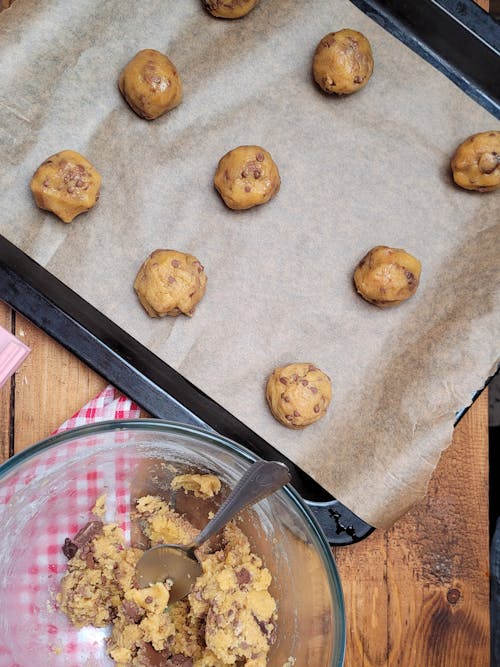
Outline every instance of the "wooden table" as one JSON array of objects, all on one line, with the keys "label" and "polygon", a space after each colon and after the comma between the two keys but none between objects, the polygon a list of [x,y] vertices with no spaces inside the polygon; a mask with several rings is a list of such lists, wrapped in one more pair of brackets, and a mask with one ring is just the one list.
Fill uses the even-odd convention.
[{"label": "wooden table", "polygon": [[[488,447],[487,395],[485,390],[456,428],[452,444],[442,457],[430,484],[427,496],[389,531],[377,531],[364,541],[354,546],[334,549],[343,585],[347,614],[347,646],[345,667],[487,667],[489,662]],[[4,459],[48,435],[104,387],[107,383],[48,336],[0,302],[0,324],[17,335],[32,351],[10,383],[0,389],[0,457]]]}]

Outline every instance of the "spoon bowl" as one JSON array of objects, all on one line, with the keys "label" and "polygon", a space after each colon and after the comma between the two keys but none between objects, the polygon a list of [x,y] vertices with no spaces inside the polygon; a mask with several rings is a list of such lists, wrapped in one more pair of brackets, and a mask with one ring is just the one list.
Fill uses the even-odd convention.
[{"label": "spoon bowl", "polygon": [[136,579],[140,587],[143,588],[157,582],[171,581],[169,604],[176,602],[188,595],[198,576],[202,575],[202,567],[195,553],[205,542],[218,532],[241,511],[275,492],[290,481],[290,473],[286,465],[280,462],[259,460],[253,463],[242,477],[214,516],[190,545],[166,544],[157,545],[145,551],[136,565]]}]

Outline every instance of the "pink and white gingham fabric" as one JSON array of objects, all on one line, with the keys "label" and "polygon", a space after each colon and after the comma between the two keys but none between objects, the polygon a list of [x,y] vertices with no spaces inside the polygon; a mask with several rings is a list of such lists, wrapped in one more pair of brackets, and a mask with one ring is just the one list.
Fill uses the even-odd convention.
[{"label": "pink and white gingham fabric", "polygon": [[[29,556],[24,545],[19,554],[19,575],[14,586],[6,590],[2,604],[12,604],[21,618],[25,619],[37,635],[37,646],[44,647],[47,653],[37,664],[48,665],[107,664],[103,648],[105,630],[91,628],[75,631],[57,609],[55,595],[61,578],[66,570],[66,560],[61,549],[65,538],[73,536],[91,518],[91,511],[99,495],[112,489],[107,498],[107,513],[111,520],[116,520],[127,533],[130,508],[130,494],[126,481],[137,462],[125,453],[114,458],[112,465],[107,465],[105,469],[83,467],[62,495],[49,495],[45,502],[44,511],[36,520],[36,533],[30,541]],[[54,434],[80,426],[100,421],[139,418],[140,407],[116,391],[112,386],[107,386],[103,391],[59,427]],[[90,436],[84,444],[71,442],[62,455],[58,448],[48,451],[46,456],[33,467],[21,474],[13,475],[0,491],[0,510],[35,477],[39,479],[68,457],[78,459],[96,440]],[[11,653],[0,616],[0,667],[36,667],[35,662]],[[31,630],[26,627],[27,641]],[[65,508],[61,513],[61,502]]]},{"label": "pink and white gingham fabric", "polygon": [[61,425],[53,434],[59,433],[75,427],[100,421],[121,419],[136,418],[140,417],[140,408],[132,401],[121,394],[109,384],[105,389],[70,418]]}]

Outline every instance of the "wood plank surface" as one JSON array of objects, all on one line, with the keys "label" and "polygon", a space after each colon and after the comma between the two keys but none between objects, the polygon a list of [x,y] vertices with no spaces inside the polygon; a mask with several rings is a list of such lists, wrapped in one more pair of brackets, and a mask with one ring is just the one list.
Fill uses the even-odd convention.
[{"label": "wood plank surface", "polygon": [[[347,618],[347,643],[345,667],[489,667],[488,446],[487,413],[487,394],[485,390],[456,428],[452,445],[443,455],[430,484],[427,496],[389,531],[377,531],[359,544],[334,550],[344,590]],[[0,455],[8,455],[13,423],[13,447],[18,451],[48,435],[105,386],[106,382],[58,344],[18,314],[13,316],[8,308],[0,302],[0,324],[10,330],[13,319],[15,334],[33,349],[15,376],[14,381],[0,389]]]},{"label": "wood plank surface", "polygon": [[336,548],[334,552],[342,579],[348,612],[348,645],[345,667],[487,667],[489,663],[489,630],[488,473],[488,428],[487,395],[485,390],[455,429],[452,446],[443,454],[430,483],[427,496],[387,532],[377,531],[363,542],[348,548]]}]

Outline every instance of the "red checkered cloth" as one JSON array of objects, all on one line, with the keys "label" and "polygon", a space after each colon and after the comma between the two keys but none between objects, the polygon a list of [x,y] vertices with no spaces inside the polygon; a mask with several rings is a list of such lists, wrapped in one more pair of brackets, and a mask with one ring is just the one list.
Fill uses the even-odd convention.
[{"label": "red checkered cloth", "polygon": [[[130,505],[129,491],[124,481],[130,478],[130,469],[137,464],[133,457],[123,455],[114,458],[113,464],[103,469],[82,466],[82,470],[62,494],[52,494],[46,499],[43,513],[39,512],[36,519],[36,532],[30,540],[30,549],[26,549],[25,540],[20,539],[19,556],[16,560],[16,581],[8,584],[2,600],[3,609],[14,608],[17,620],[13,629],[4,613],[0,614],[0,667],[33,667],[49,665],[54,666],[98,665],[113,664],[105,657],[104,640],[106,629],[88,628],[74,629],[58,609],[55,596],[67,563],[61,549],[66,537],[72,537],[91,517],[91,511],[97,498],[103,493],[112,489],[107,495],[106,506],[108,519],[118,522],[127,534]],[[111,386],[107,386],[103,391],[57,429],[55,434],[83,425],[100,421],[140,417],[140,408],[129,399],[120,394]],[[70,443],[61,454],[60,448],[50,449],[22,474],[12,475],[0,492],[0,510],[23,494],[32,479],[41,477],[69,457],[76,458],[96,441],[91,437],[84,444]],[[26,646],[26,655],[18,655],[18,646]],[[61,516],[67,517],[66,521],[61,521]],[[33,649],[40,658],[33,656]]]},{"label": "red checkered cloth", "polygon": [[100,421],[121,419],[136,418],[140,416],[140,409],[134,402],[122,395],[113,387],[108,385],[104,390],[66,421],[57,429],[52,434],[56,434],[78,426]]}]

